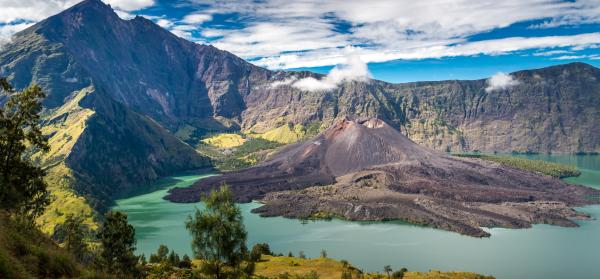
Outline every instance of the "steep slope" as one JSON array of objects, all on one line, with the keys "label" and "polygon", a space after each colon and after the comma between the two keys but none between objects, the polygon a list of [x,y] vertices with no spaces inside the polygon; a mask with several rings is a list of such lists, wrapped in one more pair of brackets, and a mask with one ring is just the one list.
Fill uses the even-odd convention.
[{"label": "steep slope", "polygon": [[[421,82],[401,84],[390,84],[373,80],[368,83],[348,82],[336,89],[324,92],[304,92],[295,90],[290,86],[280,86],[274,89],[265,87],[261,92],[254,92],[246,99],[248,109],[244,110],[242,128],[258,132],[264,132],[284,124],[333,123],[334,119],[345,116],[360,116],[377,117],[386,121],[416,142],[441,151],[469,151],[478,150],[492,152],[600,152],[600,130],[593,127],[600,121],[600,70],[584,63],[573,63],[540,69],[512,73],[518,84],[510,88],[488,92],[486,80],[462,81]],[[286,73],[285,78],[294,76],[301,78],[298,73]]]},{"label": "steep slope", "polygon": [[412,103],[416,103],[407,113],[407,121],[402,130],[415,141],[440,150],[475,150],[509,152],[513,151],[524,152],[588,152],[599,151],[600,129],[594,128],[600,120],[598,110],[600,103],[600,70],[589,65],[581,63],[574,63],[535,70],[522,71],[511,74],[519,84],[504,90],[485,91],[487,85],[484,80],[472,81],[456,81],[403,84],[396,87],[404,94],[413,96]]},{"label": "steep slope", "polygon": [[571,207],[600,203],[595,197],[600,197],[600,191],[581,186],[569,185],[556,178],[515,169],[490,161],[453,157],[418,145],[379,119],[345,120],[340,121],[313,139],[284,149],[272,158],[254,167],[200,180],[191,187],[171,190],[167,199],[178,202],[197,202],[202,193],[206,193],[225,182],[229,185],[238,201],[244,202],[259,199],[267,204],[253,211],[266,216],[280,215],[297,218],[308,218],[315,215],[333,215],[355,220],[384,220],[399,219],[474,236],[489,236],[480,227],[501,227],[518,228],[527,227],[534,223],[546,223],[565,226],[577,226],[570,218],[575,217],[588,218],[585,214],[576,213]]},{"label": "steep slope", "polygon": [[83,264],[66,250],[60,247],[46,235],[28,225],[20,223],[10,217],[4,212],[0,212],[0,278],[17,279],[44,278],[66,278],[99,277],[85,268]]},{"label": "steep slope", "polygon": [[[99,1],[87,1],[42,22],[18,34],[0,53],[1,74],[7,76],[18,90],[32,83],[41,84],[49,96],[44,100],[43,131],[48,136],[51,149],[47,154],[33,154],[33,158],[47,169],[52,199],[50,209],[39,219],[44,231],[52,233],[55,224],[62,222],[66,213],[84,214],[89,222],[94,222],[96,210],[103,211],[108,207],[114,197],[144,187],[160,177],[181,171],[209,167],[210,161],[196,153],[194,149],[174,136],[154,120],[115,98],[115,88],[106,88],[101,73],[115,73],[107,68],[92,67],[82,61],[89,61],[89,57],[77,56],[80,50],[71,49],[68,43],[73,38],[85,38],[86,34],[75,35],[67,28],[77,26],[83,27],[102,26],[110,29],[110,25],[92,24],[92,21],[107,22],[115,12]],[[65,25],[69,19],[73,25]],[[0,96],[1,101],[8,96]]]}]

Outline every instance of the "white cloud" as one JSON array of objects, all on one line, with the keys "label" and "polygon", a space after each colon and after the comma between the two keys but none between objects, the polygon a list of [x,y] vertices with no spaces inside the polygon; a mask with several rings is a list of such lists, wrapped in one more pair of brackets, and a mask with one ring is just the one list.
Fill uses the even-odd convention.
[{"label": "white cloud", "polygon": [[[0,24],[5,24],[0,27],[0,41],[6,42],[9,37],[13,34],[24,29],[34,23],[56,14],[82,1],[83,0],[0,0]],[[103,0],[103,2],[111,5],[119,16],[124,19],[130,19],[135,16],[128,12],[148,7],[154,5],[154,0]]]},{"label": "white cloud", "polygon": [[324,77],[320,79],[318,79],[311,77],[304,78],[291,83],[291,86],[302,90],[311,91],[324,91],[334,89],[342,83],[352,81],[367,81],[371,76],[368,70],[367,64],[357,56],[350,55],[347,59],[346,63],[335,67]]},{"label": "white cloud", "polygon": [[114,10],[115,12],[121,19],[128,20],[135,18],[136,15],[132,14],[131,13],[119,10]]},{"label": "white cloud", "polygon": [[154,0],[101,0],[107,4],[111,5],[111,7],[119,9],[125,11],[133,11],[138,10],[149,7],[154,5]]},{"label": "white cloud", "polygon": [[0,0],[0,23],[8,23],[20,20],[31,21],[38,21],[44,19],[49,16],[56,14],[65,9],[81,1],[79,0],[56,0],[50,1],[28,0]]},{"label": "white cloud", "polygon": [[502,72],[498,72],[498,73],[494,75],[487,80],[488,87],[485,88],[486,92],[491,92],[497,90],[505,90],[511,87],[515,86],[519,84],[518,80],[514,79],[514,77],[508,74]]},{"label": "white cloud", "polygon": [[[518,22],[536,20],[561,21],[561,25],[600,22],[600,0],[578,0],[572,1],[538,0],[533,1],[511,0],[500,1],[494,0],[453,0],[404,1],[392,0],[366,1],[360,0],[305,0],[301,1],[273,0],[254,1],[250,0],[219,1],[205,0],[188,0],[192,7],[197,4],[198,13],[225,14],[238,13],[236,29],[228,30],[218,26],[209,26],[199,32],[205,38],[211,38],[211,44],[247,59],[257,61],[258,65],[275,69],[332,65],[343,63],[344,57],[339,51],[349,45],[359,49],[359,54],[365,62],[379,62],[397,59],[418,59],[465,55],[509,53],[515,51],[535,48],[535,44],[544,45],[548,48],[555,48],[551,41],[566,44],[559,36],[524,38],[520,37],[473,42],[469,41],[470,36],[495,29],[506,27]],[[573,42],[572,46],[585,48],[590,45]],[[340,21],[345,27],[340,28]]]},{"label": "white cloud", "polygon": [[[398,59],[417,59],[477,55],[499,55],[523,50],[542,49],[549,52],[569,47],[571,51],[578,51],[600,45],[600,33],[592,33],[566,36],[518,37],[486,40],[475,42],[469,40],[474,35],[509,26],[513,23],[536,20],[546,20],[531,29],[532,35],[536,28],[549,28],[557,26],[587,23],[600,23],[600,0],[575,0],[571,1],[541,0],[524,1],[520,0],[452,0],[403,1],[397,0],[366,1],[362,0],[304,0],[300,1],[278,0],[234,0],[226,1],[204,0],[183,0],[173,4],[163,3],[162,7],[183,6],[193,11],[182,18],[171,18],[157,17],[152,19],[178,36],[197,42],[207,40],[215,46],[252,61],[259,65],[274,69],[336,65],[345,63],[345,48],[352,45],[355,53],[365,62],[381,62]],[[0,23],[21,22],[35,22],[65,9],[81,0],[0,0]],[[159,1],[153,0],[103,0],[113,6],[122,18],[131,19],[134,11],[148,7]],[[235,14],[233,25],[211,22],[217,14]]]},{"label": "white cloud", "polygon": [[32,25],[32,23],[19,23],[21,24],[5,25],[0,25],[0,48],[5,44],[9,42],[10,42],[12,36],[19,31],[20,31]]},{"label": "white cloud", "polygon": [[212,19],[212,15],[208,14],[204,14],[194,13],[196,14],[191,14],[187,15],[183,18],[182,22],[189,24],[200,24],[204,22],[211,21]]},{"label": "white cloud", "polygon": [[289,77],[282,80],[280,80],[272,82],[270,85],[271,88],[276,88],[282,86],[290,85],[294,82],[298,80],[297,79],[296,77]]},{"label": "white cloud", "polygon": [[549,51],[541,51],[534,53],[533,52],[533,56],[552,56],[560,54],[566,54],[573,53],[572,51],[562,50],[551,50]]},{"label": "white cloud", "polygon": [[556,60],[573,60],[588,59],[597,60],[600,55],[596,54],[591,54],[593,55],[565,55],[551,58],[551,59]]},{"label": "white cloud", "polygon": [[168,29],[174,25],[175,24],[171,21],[167,19],[162,18],[155,21],[157,25],[158,25],[166,29]]},{"label": "white cloud", "polygon": [[[421,59],[479,55],[500,55],[522,50],[541,49],[572,47],[589,48],[593,47],[600,42],[600,32],[566,36],[526,37],[516,37],[470,42],[452,45],[444,45],[419,46],[403,49],[362,48],[353,47],[353,53],[359,56],[365,63],[382,62],[400,59],[410,60]],[[257,65],[275,69],[288,68],[315,67],[344,63],[345,57],[344,52],[337,48],[335,49],[323,49],[271,56],[255,61]]]},{"label": "white cloud", "polygon": [[554,60],[570,60],[583,59],[588,57],[585,55],[563,55],[565,56],[561,56],[552,58]]}]

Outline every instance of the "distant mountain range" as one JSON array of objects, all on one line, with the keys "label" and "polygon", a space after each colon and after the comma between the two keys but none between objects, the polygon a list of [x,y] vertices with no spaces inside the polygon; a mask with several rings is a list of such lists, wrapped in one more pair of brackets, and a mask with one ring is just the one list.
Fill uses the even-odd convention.
[{"label": "distant mountain range", "polygon": [[379,117],[416,142],[441,151],[558,152],[600,152],[600,70],[589,65],[576,63],[513,73],[517,84],[509,88],[487,92],[487,80],[424,82],[393,84],[375,80],[344,82],[334,89],[316,92],[302,90],[287,84],[286,80],[310,77],[318,79],[324,76],[309,72],[272,71],[252,65],[230,53],[210,46],[196,44],[175,36],[142,16],[129,20],[120,19],[110,7],[99,0],[86,0],[17,34],[12,41],[0,49],[0,75],[6,76],[18,90],[36,82],[47,91],[44,132],[50,136],[51,151],[46,155],[33,155],[49,169],[61,195],[55,195],[56,204],[71,196],[87,198],[76,199],[73,208],[88,212],[105,209],[116,195],[131,191],[172,173],[211,166],[210,160],[196,153],[193,147],[202,136],[212,132],[239,131],[262,133],[277,129],[301,130],[316,126],[323,130],[337,119],[347,116]]}]

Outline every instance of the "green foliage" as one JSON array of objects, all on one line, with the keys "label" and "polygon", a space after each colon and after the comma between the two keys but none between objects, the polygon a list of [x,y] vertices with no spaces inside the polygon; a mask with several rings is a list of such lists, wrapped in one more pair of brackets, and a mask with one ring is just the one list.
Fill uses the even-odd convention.
[{"label": "green foliage", "polygon": [[320,254],[321,258],[327,258],[327,251],[324,249],[322,249]]},{"label": "green foliage", "polygon": [[266,243],[256,243],[252,248],[250,254],[250,259],[251,261],[256,262],[260,261],[262,255],[272,255],[272,253],[268,244]]},{"label": "green foliage", "polygon": [[205,205],[205,210],[196,210],[194,217],[189,216],[186,225],[193,238],[192,243],[192,249],[196,258],[202,259],[203,264],[201,268],[204,273],[214,276],[218,279],[223,278],[232,273],[236,274],[241,272],[240,265],[247,253],[247,249],[245,245],[247,234],[242,221],[241,209],[234,203],[233,196],[231,192],[226,185],[222,185],[220,190],[213,190],[210,195],[202,199]]},{"label": "green foliage", "polygon": [[102,246],[99,259],[101,267],[105,270],[114,273],[118,276],[134,276],[138,275],[139,271],[137,267],[138,259],[133,253],[135,249],[135,229],[127,221],[127,215],[118,211],[114,212],[112,211],[105,214],[105,220],[98,232],[97,236]]},{"label": "green foliage", "polygon": [[0,90],[7,92],[13,91],[11,90],[13,89],[12,87],[5,77],[0,77]]},{"label": "green foliage", "polygon": [[244,156],[258,151],[265,150],[273,149],[278,147],[283,144],[277,142],[271,141],[261,138],[254,138],[249,140],[248,140],[242,145],[235,149],[234,154],[237,156]]},{"label": "green foliage", "polygon": [[169,248],[165,245],[161,244],[157,250],[156,254],[151,254],[149,260],[150,263],[159,263],[167,261],[167,256],[169,252]]},{"label": "green foliage", "polygon": [[393,271],[390,265],[385,265],[384,267],[384,271],[388,276],[389,277],[391,272]]},{"label": "green foliage", "polygon": [[201,154],[211,158],[216,168],[223,171],[235,170],[252,166],[264,160],[269,151],[281,146],[283,144],[260,138],[247,137],[241,145],[226,149],[217,148],[213,146],[203,143],[197,145],[196,150]]},{"label": "green foliage", "polygon": [[392,273],[391,278],[396,279],[401,279],[405,276],[404,275],[408,270],[405,268],[401,268],[401,269]]},{"label": "green foliage", "polygon": [[456,154],[454,155],[460,157],[477,158],[492,161],[514,168],[540,173],[559,178],[572,177],[581,175],[581,172],[576,167],[539,160],[533,160],[521,158],[505,156],[499,156],[479,154]]},{"label": "green foliage", "polygon": [[192,266],[192,262],[189,256],[187,255],[188,254],[184,255],[180,263],[179,262],[179,267],[185,269],[190,269]]},{"label": "green foliage", "polygon": [[290,274],[287,272],[283,273],[278,276],[279,279],[318,279],[319,277],[318,273],[316,271],[312,271],[305,275],[291,274]]},{"label": "green foliage", "polygon": [[36,228],[27,223],[23,223],[17,219],[9,216],[6,212],[0,211],[0,278],[70,278],[82,276],[85,272],[81,266],[73,256],[64,249],[57,246],[52,240],[42,233]]},{"label": "green foliage", "polygon": [[168,262],[171,266],[178,267],[180,263],[180,258],[178,254],[177,254],[173,251],[172,250],[168,257]]},{"label": "green foliage", "polygon": [[84,218],[81,216],[77,216],[70,214],[66,218],[64,224],[62,225],[63,239],[64,247],[72,253],[76,258],[84,260],[87,263],[90,257],[87,245],[84,241],[89,233],[89,229],[84,223]]},{"label": "green foliage", "polygon": [[[44,180],[45,172],[39,167],[34,165],[25,155],[36,150],[48,150],[47,140],[42,134],[40,124],[40,113],[42,106],[40,100],[46,96],[38,85],[33,85],[21,92],[12,94],[5,105],[0,111],[0,209],[27,217],[33,222],[37,216],[43,213],[45,207],[49,202],[46,182]],[[9,85],[4,78],[2,82],[2,90],[12,91]]]}]

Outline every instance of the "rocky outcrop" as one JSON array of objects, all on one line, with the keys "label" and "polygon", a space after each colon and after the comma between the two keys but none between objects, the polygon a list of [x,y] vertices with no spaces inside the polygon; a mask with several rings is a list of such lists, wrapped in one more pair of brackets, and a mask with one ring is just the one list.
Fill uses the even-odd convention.
[{"label": "rocky outcrop", "polygon": [[254,167],[200,180],[190,187],[172,189],[167,199],[177,202],[197,202],[201,196],[224,183],[228,184],[238,202],[261,200],[265,205],[253,211],[264,216],[282,216],[296,218],[307,218],[324,213],[353,220],[394,220],[398,219],[474,236],[490,236],[479,227],[496,227],[519,228],[529,227],[533,223],[545,223],[566,226],[577,226],[570,218],[587,218],[587,215],[575,212],[572,207],[600,203],[599,199],[589,199],[600,196],[600,191],[585,187],[567,184],[556,178],[514,169],[494,162],[477,159],[453,157],[418,145],[379,119],[345,120],[340,121],[313,139],[284,149],[270,159]]}]

